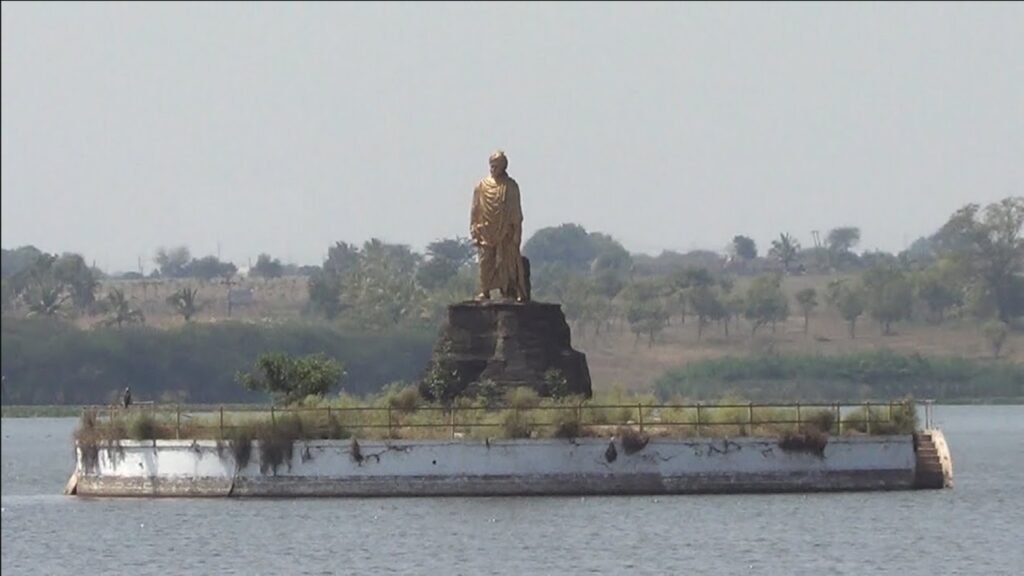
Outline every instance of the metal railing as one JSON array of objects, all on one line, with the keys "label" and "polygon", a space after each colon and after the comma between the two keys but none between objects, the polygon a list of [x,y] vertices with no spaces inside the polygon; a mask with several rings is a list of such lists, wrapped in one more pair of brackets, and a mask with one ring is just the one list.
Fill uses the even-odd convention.
[{"label": "metal railing", "polygon": [[934,426],[934,418],[933,416],[934,400],[930,399],[925,399],[918,401],[924,407],[924,430],[931,430]]},{"label": "metal railing", "polygon": [[[258,423],[275,427],[298,417],[305,435],[327,437],[342,429],[352,433],[383,433],[392,438],[404,431],[434,429],[434,436],[457,437],[468,432],[506,427],[510,419],[523,418],[531,429],[557,428],[571,422],[580,427],[595,428],[628,426],[643,431],[683,431],[698,436],[731,427],[739,435],[752,435],[757,427],[788,427],[799,432],[813,428],[822,432],[841,434],[854,430],[869,433],[887,430],[901,415],[908,416],[917,412],[916,403],[903,401],[883,402],[837,403],[649,404],[640,403],[618,404],[563,403],[552,405],[422,405],[404,408],[397,406],[286,407],[241,405],[195,406],[172,404],[134,405],[128,408],[105,406],[83,407],[100,423],[114,424],[138,414],[149,414],[163,437],[198,437],[227,438],[232,431]],[[924,401],[925,428],[931,427],[932,401]]]}]

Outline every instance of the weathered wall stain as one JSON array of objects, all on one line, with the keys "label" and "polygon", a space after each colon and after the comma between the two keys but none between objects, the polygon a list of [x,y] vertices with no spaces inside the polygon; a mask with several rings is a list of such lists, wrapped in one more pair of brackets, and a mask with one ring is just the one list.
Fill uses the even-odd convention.
[{"label": "weathered wall stain", "polygon": [[[827,443],[825,459],[805,452],[778,452],[778,439],[768,438],[674,440],[650,438],[641,451],[629,454],[608,439],[457,441],[363,441],[311,440],[298,445],[300,457],[276,471],[267,467],[249,468],[236,459],[238,452],[217,441],[158,441],[155,453],[151,442],[123,441],[120,447],[99,447],[95,467],[86,466],[87,452],[79,449],[80,495],[398,495],[439,494],[560,493],[570,494],[679,493],[729,491],[832,490],[909,488],[913,485],[915,460],[912,437],[841,437]],[[263,458],[261,445],[245,443],[259,456]]]},{"label": "weathered wall stain", "polygon": [[615,447],[614,441],[610,441],[608,447],[604,453],[605,459],[608,463],[614,462],[617,458],[617,451]]},{"label": "weathered wall stain", "polygon": [[742,449],[741,445],[728,439],[722,439],[722,448],[720,449],[716,447],[713,441],[708,443],[706,456],[710,457],[714,454],[727,454],[733,451],[738,451]]}]

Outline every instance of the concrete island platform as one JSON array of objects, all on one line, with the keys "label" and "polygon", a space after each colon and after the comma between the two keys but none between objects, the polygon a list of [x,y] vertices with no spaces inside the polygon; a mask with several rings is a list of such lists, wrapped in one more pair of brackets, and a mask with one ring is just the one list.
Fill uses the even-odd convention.
[{"label": "concrete island platform", "polygon": [[927,429],[911,434],[826,437],[826,441],[800,442],[768,437],[713,438],[646,438],[640,442],[631,437],[557,439],[305,440],[266,449],[254,441],[248,448],[236,449],[229,442],[213,440],[122,440],[98,446],[78,446],[75,469],[65,493],[99,497],[358,497],[584,495],[641,495],[939,489],[952,486],[952,462],[944,436],[938,429]]}]

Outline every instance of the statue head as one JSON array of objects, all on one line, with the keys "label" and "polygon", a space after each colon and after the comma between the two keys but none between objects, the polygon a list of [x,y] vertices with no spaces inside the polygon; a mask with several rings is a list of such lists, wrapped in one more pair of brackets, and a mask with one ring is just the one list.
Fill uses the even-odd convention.
[{"label": "statue head", "polygon": [[491,155],[489,159],[490,173],[492,177],[497,177],[505,174],[508,166],[508,160],[503,151],[499,150]]}]

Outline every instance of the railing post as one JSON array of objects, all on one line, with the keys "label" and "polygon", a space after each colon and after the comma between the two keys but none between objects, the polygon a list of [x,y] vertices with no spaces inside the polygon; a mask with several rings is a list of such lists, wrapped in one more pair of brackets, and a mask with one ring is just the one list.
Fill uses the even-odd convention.
[{"label": "railing post", "polygon": [[643,433],[644,428],[642,408],[642,404],[638,402],[637,406],[638,414],[639,432]]},{"label": "railing post", "polygon": [[866,434],[871,435],[871,411],[870,409],[871,405],[870,401],[865,402],[866,422]]},{"label": "railing post", "polygon": [[837,434],[838,436],[842,436],[842,427],[841,408],[840,403],[837,402],[835,405]]},{"label": "railing post", "polygon": [[272,403],[270,407],[270,412],[272,427],[276,426],[276,421],[274,405]]},{"label": "railing post", "polygon": [[577,406],[576,413],[577,420],[577,424],[582,425],[582,401],[580,401]]},{"label": "railing post", "polygon": [[224,436],[224,410],[222,404],[219,409],[219,426],[220,436],[223,440]]},{"label": "railing post", "polygon": [[796,405],[797,422],[797,426],[798,432],[802,432],[802,424],[801,407],[799,402],[797,402]]},{"label": "railing post", "polygon": [[391,407],[392,406],[388,405],[387,410],[387,424],[388,436],[390,439],[392,432],[392,414]]},{"label": "railing post", "polygon": [[456,408],[454,404],[453,404],[450,411],[450,428],[451,438],[455,439],[455,418]]},{"label": "railing post", "polygon": [[332,427],[332,417],[331,408],[329,404],[326,408],[327,422],[327,427],[328,431],[330,431]]},{"label": "railing post", "polygon": [[696,423],[697,437],[701,436],[701,402],[698,402],[696,406]]},{"label": "railing post", "polygon": [[176,434],[176,439],[180,439],[180,419],[181,415],[180,410],[180,404],[176,404],[176,426],[175,430]]},{"label": "railing post", "polygon": [[751,401],[748,405],[748,417],[750,429],[749,432],[750,435],[753,435],[754,423],[754,419],[753,404]]}]

